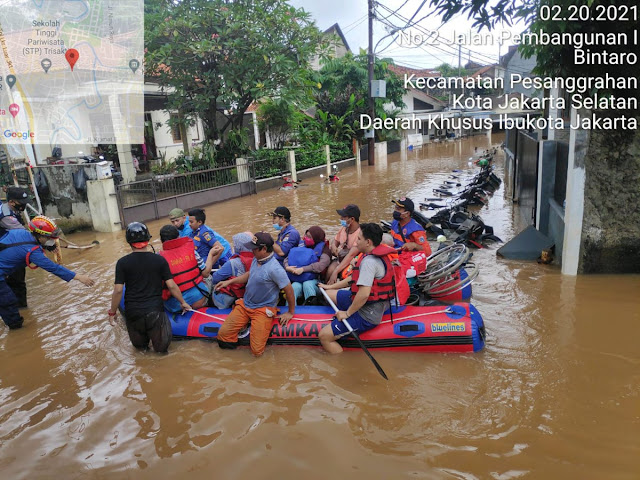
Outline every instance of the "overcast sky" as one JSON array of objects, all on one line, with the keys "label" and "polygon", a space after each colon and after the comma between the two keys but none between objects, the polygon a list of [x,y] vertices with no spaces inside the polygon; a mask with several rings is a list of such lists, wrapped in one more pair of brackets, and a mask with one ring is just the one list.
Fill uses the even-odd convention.
[{"label": "overcast sky", "polygon": [[[368,45],[367,30],[367,0],[290,0],[291,4],[309,12],[319,28],[323,31],[335,23],[339,24],[352,51],[357,53],[360,47],[366,49]],[[376,54],[393,58],[397,64],[418,68],[436,67],[444,62],[457,66],[458,62],[458,46],[440,43],[437,47],[428,45],[412,48],[399,45],[397,41],[389,45],[394,36],[390,36],[381,41],[376,50]],[[506,53],[508,48],[513,42],[506,40],[501,48],[496,43],[503,30],[514,33],[519,33],[525,28],[520,24],[513,27],[500,27],[495,31],[496,45],[462,45],[462,64],[464,65],[470,58],[477,63],[488,64],[497,63],[499,48],[502,55]],[[461,16],[456,17],[443,27],[439,18],[431,14],[411,30],[416,35],[437,30],[445,39],[451,39],[454,33],[470,32],[472,23]],[[377,16],[383,18],[388,17],[386,21],[397,27],[406,26],[406,21],[394,15],[383,7],[394,11],[401,7],[405,0],[380,0],[377,9]],[[409,0],[397,13],[406,19],[411,18],[422,2],[421,0]],[[374,45],[383,37],[388,34],[391,28],[376,20],[374,24]],[[429,14],[431,10],[427,2],[416,16],[414,22]]]}]

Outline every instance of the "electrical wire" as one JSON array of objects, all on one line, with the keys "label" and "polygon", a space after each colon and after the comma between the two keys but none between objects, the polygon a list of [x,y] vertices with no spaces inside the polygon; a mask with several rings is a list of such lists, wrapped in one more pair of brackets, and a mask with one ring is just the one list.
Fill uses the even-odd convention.
[{"label": "electrical wire", "polygon": [[[478,55],[473,58],[480,63],[485,63],[489,59],[492,63],[496,63],[498,59],[494,57],[474,51],[466,47],[466,54]],[[437,31],[431,31],[420,25],[419,26],[419,22],[425,18],[426,16],[408,26],[415,27],[416,29],[429,36],[431,36]],[[388,16],[394,16],[404,22],[410,22],[410,20],[396,12],[394,13],[387,7],[381,4],[379,4],[382,8],[392,13]],[[433,47],[442,51],[444,49],[436,47],[434,44]],[[454,52],[448,51],[444,53],[452,54]],[[403,29],[408,28],[407,26],[400,28]],[[485,57],[483,59],[477,57]],[[455,52],[456,55],[459,52]]]},{"label": "electrical wire", "polygon": [[[492,64],[499,63],[495,58],[479,53],[467,48],[465,53],[469,55],[476,63],[486,63],[487,60],[476,57],[475,53],[490,60]],[[431,47],[455,58],[460,53],[452,46],[444,46],[451,48],[447,51],[442,47],[434,45],[431,45]],[[429,36],[434,33],[414,22],[411,26],[415,27],[419,31]],[[530,70],[509,68],[509,71],[513,73],[530,74]],[[403,21],[407,21],[407,18],[397,13],[393,14]],[[384,9],[391,12],[391,9],[381,4],[378,4]],[[430,53],[425,49],[423,45],[419,45],[425,52]]]}]

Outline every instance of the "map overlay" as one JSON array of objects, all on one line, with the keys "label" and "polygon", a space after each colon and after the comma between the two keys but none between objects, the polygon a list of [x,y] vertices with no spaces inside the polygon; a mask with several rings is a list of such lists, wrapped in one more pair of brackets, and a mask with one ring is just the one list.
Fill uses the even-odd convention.
[{"label": "map overlay", "polygon": [[6,144],[48,144],[52,146],[66,144],[143,144],[144,96],[144,75],[143,68],[144,46],[144,23],[143,0],[0,0],[0,140]]}]

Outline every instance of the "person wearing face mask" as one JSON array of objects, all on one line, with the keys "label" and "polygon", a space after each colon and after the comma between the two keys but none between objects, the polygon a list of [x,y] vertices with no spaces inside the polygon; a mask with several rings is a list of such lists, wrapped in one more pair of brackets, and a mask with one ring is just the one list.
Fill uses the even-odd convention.
[{"label": "person wearing face mask", "polygon": [[[23,217],[23,213],[29,201],[29,195],[27,190],[17,187],[9,187],[6,192],[7,200],[5,203],[0,203],[0,237],[10,230],[17,229],[25,229],[25,222]],[[7,277],[7,284],[14,293],[18,300],[18,308],[27,308],[27,291],[25,279],[26,275],[26,264],[20,268],[17,268],[12,274]]]},{"label": "person wearing face mask", "polygon": [[289,209],[283,206],[278,206],[271,214],[273,221],[273,227],[278,233],[276,240],[273,246],[273,251],[275,252],[275,256],[279,263],[282,265],[290,250],[299,245],[301,240],[299,232],[290,224],[291,216]]},{"label": "person wearing face mask", "polygon": [[53,262],[44,255],[43,248],[51,251],[56,249],[55,240],[60,236],[61,231],[52,220],[44,216],[36,216],[29,223],[28,230],[16,228],[5,233],[0,239],[0,316],[10,329],[18,329],[22,327],[24,320],[18,310],[18,301],[16,296],[7,284],[6,277],[18,268],[27,265],[33,269],[40,267],[65,281],[76,280],[87,286],[93,286],[94,282],[89,276],[78,274],[64,267]]},{"label": "person wearing face mask", "polygon": [[324,230],[318,226],[312,226],[305,233],[303,238],[304,246],[295,247],[289,252],[289,256],[285,260],[284,265],[292,285],[297,302],[304,293],[304,303],[307,305],[314,305],[319,294],[318,287],[318,279],[328,266],[331,260],[331,254]]},{"label": "person wearing face mask", "polygon": [[330,246],[332,254],[338,258],[332,262],[328,268],[327,273],[327,284],[334,284],[343,270],[347,268],[358,253],[357,242],[360,229],[359,221],[361,212],[358,206],[354,204],[348,204],[342,209],[335,210],[340,216],[341,227]]},{"label": "person wearing face mask", "polygon": [[189,219],[183,209],[177,208],[173,208],[169,213],[169,217],[171,224],[177,228],[179,233],[179,238],[186,237],[190,237],[192,232],[190,225]]},{"label": "person wearing face mask", "polygon": [[428,257],[431,253],[431,248],[427,240],[427,235],[422,226],[412,219],[412,214],[414,210],[414,204],[411,199],[403,197],[392,201],[395,205],[390,233],[393,236],[395,248],[404,251],[419,251],[423,250]]}]

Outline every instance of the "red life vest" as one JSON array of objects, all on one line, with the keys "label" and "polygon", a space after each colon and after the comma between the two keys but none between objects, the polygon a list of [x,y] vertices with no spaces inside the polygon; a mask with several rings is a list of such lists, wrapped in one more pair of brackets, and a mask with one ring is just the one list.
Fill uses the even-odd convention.
[{"label": "red life vest", "polygon": [[[402,262],[402,256],[395,251],[388,256],[391,262],[394,270],[394,275],[396,291],[395,293],[398,302],[398,306],[405,304],[410,294],[410,288],[406,277],[407,267]],[[421,252],[412,252],[416,254]]]},{"label": "red life vest", "polygon": [[[239,284],[232,284],[226,287],[220,289],[219,292],[232,296],[236,298],[243,298],[245,292],[246,284]],[[245,273],[250,271],[254,256],[252,252],[241,252],[240,254],[236,254],[232,256],[229,260],[230,261],[235,258],[239,258],[243,265],[245,270]],[[234,275],[228,278],[231,279],[236,278]]]},{"label": "red life vest", "polygon": [[[191,288],[200,284],[203,280],[195,255],[195,246],[192,238],[188,237],[183,237],[169,240],[163,243],[163,250],[158,253],[167,260],[174,280],[182,293]],[[164,286],[162,298],[166,301],[171,297],[171,292]]]},{"label": "red life vest", "polygon": [[[395,297],[394,284],[394,269],[389,256],[395,252],[394,249],[386,245],[381,244],[373,249],[371,253],[382,260],[385,268],[385,273],[382,279],[374,279],[367,302],[372,302],[391,299]],[[358,260],[353,268],[351,275],[352,279],[350,288],[353,297],[357,293],[358,289],[357,283],[359,276],[360,265],[367,255],[366,253]]]},{"label": "red life vest", "polygon": [[420,274],[426,270],[427,262],[427,255],[425,251],[404,251],[400,252],[399,257],[399,261],[405,269],[405,273],[413,266],[416,272],[416,274]]}]

